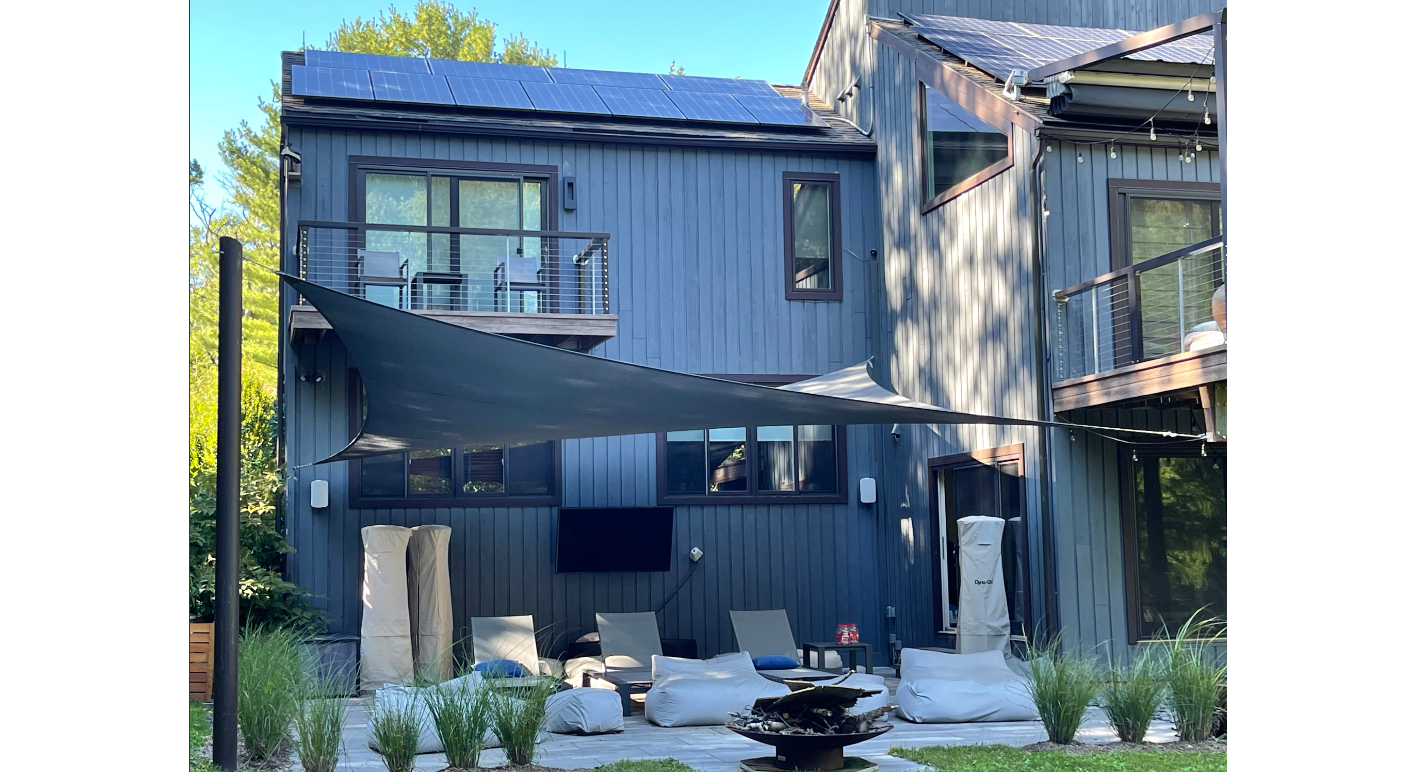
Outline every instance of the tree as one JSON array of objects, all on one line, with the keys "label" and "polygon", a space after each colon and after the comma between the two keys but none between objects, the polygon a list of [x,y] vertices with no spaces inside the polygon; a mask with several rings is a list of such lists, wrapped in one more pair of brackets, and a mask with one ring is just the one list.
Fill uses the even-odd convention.
[{"label": "tree", "polygon": [[675,60],[669,65],[669,75],[679,75],[681,76],[685,74],[685,66]]},{"label": "tree", "polygon": [[[271,98],[257,100],[263,117],[256,127],[246,122],[224,133],[218,148],[225,169],[216,176],[228,196],[228,206],[219,212],[204,204],[200,194],[209,174],[194,159],[189,166],[190,205],[194,217],[189,236],[190,562],[191,613],[200,617],[210,613],[214,535],[214,489],[219,237],[232,235],[243,243],[243,407],[241,513],[242,566],[240,579],[242,619],[260,622],[309,624],[319,616],[307,604],[302,589],[283,580],[283,555],[291,550],[282,537],[280,505],[283,470],[275,453],[279,417],[275,400],[279,320],[278,281],[272,270],[280,266],[279,202],[280,100],[278,84],[272,83]],[[549,66],[557,65],[556,58],[522,35],[503,37],[498,51],[496,24],[445,2],[421,0],[407,17],[392,6],[376,18],[345,23],[329,37],[327,48],[343,51]]]}]

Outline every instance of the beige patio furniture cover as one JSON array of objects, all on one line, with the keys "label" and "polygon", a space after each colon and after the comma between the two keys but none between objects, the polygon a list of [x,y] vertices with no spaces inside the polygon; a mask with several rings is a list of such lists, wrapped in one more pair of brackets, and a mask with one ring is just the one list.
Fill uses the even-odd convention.
[{"label": "beige patio furniture cover", "polygon": [[372,692],[387,683],[400,684],[411,683],[414,668],[409,607],[407,558],[410,529],[399,526],[375,525],[361,528],[364,552],[360,660],[360,692]]},{"label": "beige patio furniture cover", "polygon": [[1006,650],[1009,641],[1010,621],[1007,605],[1001,550],[1005,521],[1000,518],[982,515],[958,518],[959,550],[958,654]]},{"label": "beige patio furniture cover", "polygon": [[412,638],[416,673],[440,683],[451,678],[453,669],[452,650],[454,629],[448,561],[448,550],[452,529],[445,525],[421,525],[411,529],[408,551],[409,604],[414,633]]},{"label": "beige patio furniture cover", "polygon": [[596,621],[600,639],[601,655],[607,669],[642,669],[651,667],[651,657],[663,654],[657,618],[655,612],[634,612],[630,613],[596,613]]}]

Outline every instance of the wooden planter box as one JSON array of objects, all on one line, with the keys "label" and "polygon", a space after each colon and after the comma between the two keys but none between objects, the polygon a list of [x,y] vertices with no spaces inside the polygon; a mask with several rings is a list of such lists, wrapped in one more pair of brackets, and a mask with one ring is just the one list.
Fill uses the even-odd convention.
[{"label": "wooden planter box", "polygon": [[213,651],[214,622],[189,622],[189,700],[204,702],[211,700],[211,691],[213,667]]}]

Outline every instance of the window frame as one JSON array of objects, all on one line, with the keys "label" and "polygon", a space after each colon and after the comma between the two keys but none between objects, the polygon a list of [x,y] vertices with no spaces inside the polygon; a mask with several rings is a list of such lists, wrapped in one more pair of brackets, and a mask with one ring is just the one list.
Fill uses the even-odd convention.
[{"label": "window frame", "polygon": [[[562,501],[562,441],[552,441],[552,470],[550,492],[545,495],[484,494],[474,496],[462,494],[459,489],[463,474],[463,446],[453,447],[452,460],[451,495],[407,497],[408,451],[403,452],[405,497],[363,497],[361,480],[362,459],[353,459],[348,462],[347,496],[349,509],[451,508],[468,509],[502,507],[559,507]],[[357,370],[349,369],[348,374],[348,414],[350,437],[358,436],[363,399],[362,383]]]},{"label": "window frame", "polygon": [[936,476],[939,471],[964,469],[975,466],[997,466],[1003,463],[1017,462],[1019,473],[1020,494],[1018,501],[1020,524],[1020,538],[1024,546],[1022,572],[1028,585],[1022,596],[1023,605],[1022,616],[1023,637],[1009,635],[1012,642],[1029,640],[1034,630],[1032,572],[1032,556],[1026,483],[1027,473],[1024,443],[1009,445],[927,459],[927,477],[929,492],[929,532],[931,536],[934,635],[941,639],[953,637],[957,643],[958,627],[948,628],[944,618],[947,600],[944,596],[942,541],[945,535],[941,532],[942,504],[939,500]]},{"label": "window frame", "polygon": [[[1140,637],[1141,597],[1139,585],[1139,533],[1137,523],[1138,512],[1136,505],[1134,479],[1135,461],[1130,453],[1119,452],[1117,460],[1120,483],[1118,493],[1120,499],[1127,640],[1130,645],[1142,645],[1154,643],[1165,643],[1165,639]],[[1202,457],[1201,449],[1197,448],[1171,446],[1166,448],[1149,449],[1145,448],[1132,451],[1138,455],[1149,457]],[[1213,452],[1225,456],[1227,466],[1227,442],[1205,443],[1205,453]],[[1225,516],[1227,529],[1227,490]],[[1225,588],[1226,597],[1228,592],[1226,579]]]},{"label": "window frame", "polygon": [[[1113,271],[1128,268],[1131,251],[1131,236],[1129,199],[1133,197],[1156,199],[1191,200],[1201,200],[1210,201],[1214,210],[1219,210],[1221,186],[1217,183],[1120,178],[1109,178],[1107,182],[1108,191],[1110,240],[1110,264]],[[1213,222],[1220,224],[1217,216]]]},{"label": "window frame", "polygon": [[[843,252],[841,240],[842,226],[840,192],[840,174],[836,172],[829,173],[784,171],[782,175],[783,187],[783,227],[785,299],[789,301],[809,300],[838,301],[843,300],[843,272],[841,258]],[[831,254],[830,258],[831,289],[799,289],[795,287],[794,225],[792,187],[793,182],[826,183],[829,189]]]},{"label": "window frame", "polygon": [[[917,181],[920,191],[921,215],[925,215],[1010,169],[1015,164],[1015,150],[1012,131],[1013,123],[1008,119],[999,120],[991,113],[972,110],[951,95],[938,84],[916,80],[916,138],[919,164]],[[1007,156],[959,182],[937,195],[930,196],[931,185],[926,184],[925,171],[929,166],[929,156],[931,148],[927,140],[928,130],[928,117],[926,87],[931,88],[960,106],[976,118],[998,130],[1006,137]]]},{"label": "window frame", "polygon": [[668,494],[667,443],[667,432],[656,433],[656,459],[657,501],[660,506],[691,505],[828,504],[843,504],[849,501],[846,485],[846,426],[832,424],[833,440],[836,451],[836,493],[805,493],[793,491],[759,491],[757,439],[756,429],[760,426],[747,426],[746,455],[745,462],[748,475],[748,486],[746,491],[694,494]]},{"label": "window frame", "polygon": [[[366,190],[365,177],[368,172],[386,172],[398,174],[422,173],[426,176],[448,176],[475,179],[507,180],[514,179],[523,180],[531,179],[543,181],[541,230],[558,231],[559,205],[558,166],[550,165],[369,156],[351,156],[349,160],[348,189],[350,222],[366,223]],[[450,192],[450,223],[458,218],[457,184],[452,184]]]}]

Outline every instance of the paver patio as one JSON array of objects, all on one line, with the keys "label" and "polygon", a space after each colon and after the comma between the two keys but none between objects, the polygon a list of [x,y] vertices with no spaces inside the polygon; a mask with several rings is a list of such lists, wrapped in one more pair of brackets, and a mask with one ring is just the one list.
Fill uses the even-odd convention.
[{"label": "paver patio", "polygon": [[[542,744],[535,761],[539,765],[569,769],[594,767],[624,759],[673,758],[704,772],[737,772],[740,759],[768,754],[769,747],[738,736],[722,726],[681,727],[669,728],[653,726],[637,708],[633,716],[625,718],[624,732],[592,736],[552,735]],[[897,717],[892,719],[895,729],[878,738],[847,748],[848,754],[862,756],[879,765],[882,772],[902,772],[924,768],[920,765],[887,754],[891,746],[906,746],[998,744],[1021,746],[1047,739],[1040,722],[1000,722],[957,724],[913,724]],[[344,733],[346,756],[337,769],[341,772],[384,770],[381,758],[368,747],[366,701],[352,703]],[[1091,708],[1076,738],[1081,742],[1113,742],[1118,739],[1099,709]],[[1177,739],[1170,721],[1155,721],[1146,737],[1149,742],[1167,742]],[[420,755],[415,768],[421,772],[434,772],[448,766],[442,753]],[[480,766],[491,767],[506,763],[501,749],[488,749],[481,755]],[[892,695],[898,679],[890,678],[889,683]]]}]

